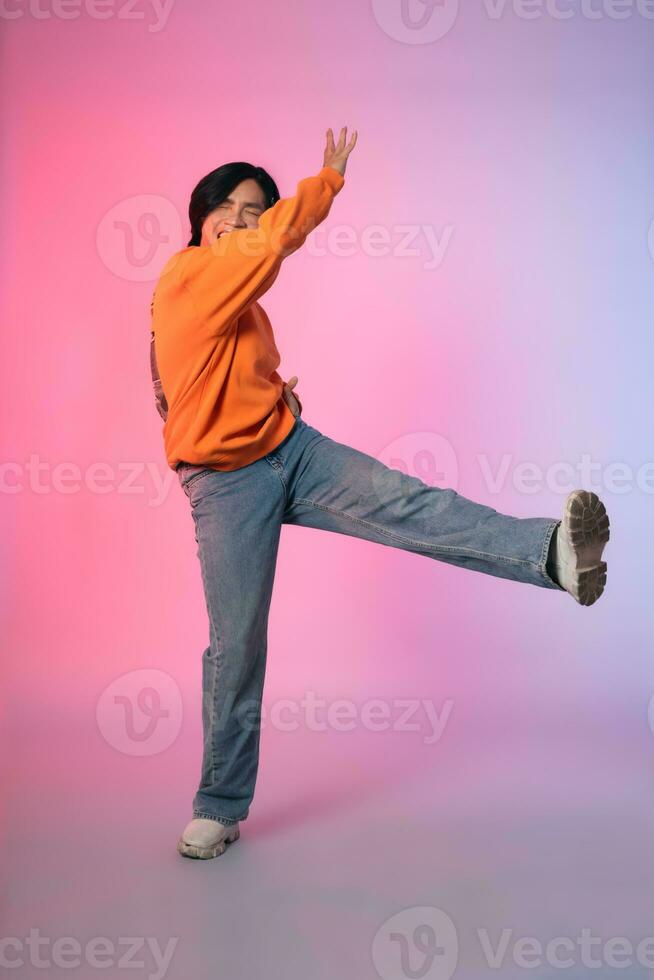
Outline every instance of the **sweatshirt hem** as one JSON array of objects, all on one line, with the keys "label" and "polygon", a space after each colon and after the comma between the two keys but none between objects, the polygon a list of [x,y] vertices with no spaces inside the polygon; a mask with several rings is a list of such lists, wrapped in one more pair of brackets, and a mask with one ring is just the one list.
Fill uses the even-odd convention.
[{"label": "sweatshirt hem", "polygon": [[[267,435],[265,439],[228,455],[220,462],[215,460],[211,461],[206,460],[190,463],[194,466],[201,466],[223,472],[232,471],[250,465],[275,450],[287,437],[292,431],[297,420],[284,400],[282,398],[282,414],[277,425]],[[190,461],[177,459],[173,462],[168,461],[171,469],[176,470],[181,463]]]}]

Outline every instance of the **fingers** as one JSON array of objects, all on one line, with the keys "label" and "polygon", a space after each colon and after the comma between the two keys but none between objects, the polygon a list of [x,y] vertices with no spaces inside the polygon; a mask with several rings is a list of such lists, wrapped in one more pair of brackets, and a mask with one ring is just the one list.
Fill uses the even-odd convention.
[{"label": "fingers", "polygon": [[298,397],[285,385],[283,392],[283,399],[293,414],[297,417],[302,411],[302,405]]},{"label": "fingers", "polygon": [[327,129],[327,144],[330,151],[335,152],[338,150],[342,151],[346,149],[350,152],[356,144],[358,133],[355,129],[351,138],[346,147],[347,131],[347,126],[343,126],[340,132],[338,144],[334,147],[334,140],[332,128]]},{"label": "fingers", "polygon": [[347,131],[347,126],[342,128],[341,133],[339,140],[339,146],[342,149],[351,149],[355,146],[358,134],[356,130],[353,131],[353,134],[346,147]]}]

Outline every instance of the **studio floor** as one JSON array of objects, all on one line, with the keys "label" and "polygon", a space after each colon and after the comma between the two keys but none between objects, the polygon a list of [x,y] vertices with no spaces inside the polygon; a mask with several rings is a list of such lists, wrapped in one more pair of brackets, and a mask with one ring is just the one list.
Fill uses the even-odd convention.
[{"label": "studio floor", "polygon": [[438,742],[426,745],[424,731],[282,731],[263,729],[258,787],[249,818],[241,824],[241,838],[213,861],[191,861],[175,853],[178,834],[189,817],[188,800],[196,774],[199,731],[191,726],[173,750],[148,759],[127,758],[87,731],[82,721],[38,740],[23,732],[11,779],[4,840],[6,961],[23,959],[14,976],[138,977],[174,980],[334,980],[504,977],[651,977],[654,952],[652,909],[652,734],[639,706],[626,704],[603,717],[584,704],[575,712],[487,710],[465,737],[466,719],[453,716]]}]

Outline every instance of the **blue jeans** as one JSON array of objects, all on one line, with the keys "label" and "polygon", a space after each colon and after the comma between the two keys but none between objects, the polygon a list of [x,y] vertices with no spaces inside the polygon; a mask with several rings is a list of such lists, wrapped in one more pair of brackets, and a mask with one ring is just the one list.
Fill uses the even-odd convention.
[{"label": "blue jeans", "polygon": [[209,644],[202,655],[204,743],[200,784],[193,802],[193,815],[231,824],[247,818],[254,793],[259,757],[260,713],[267,653],[267,625],[282,524],[302,525],[362,538],[490,575],[563,591],[545,570],[550,540],[558,520],[550,518],[516,518],[472,501],[452,490],[435,487],[388,467],[375,458],[323,435],[299,416],[289,434],[274,451],[239,469],[226,472],[182,462],[176,471],[191,506],[209,620]]}]

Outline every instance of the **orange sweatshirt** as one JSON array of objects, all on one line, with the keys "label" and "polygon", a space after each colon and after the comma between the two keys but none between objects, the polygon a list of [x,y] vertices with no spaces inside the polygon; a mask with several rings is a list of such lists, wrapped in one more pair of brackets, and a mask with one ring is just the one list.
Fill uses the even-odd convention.
[{"label": "orange sweatshirt", "polygon": [[269,318],[256,300],[275,282],[283,259],[300,247],[312,229],[328,215],[333,199],[344,185],[344,177],[332,167],[324,166],[317,175],[299,181],[295,197],[280,200],[261,215],[257,229],[235,229],[210,245],[185,247],[170,258],[157,282],[152,304],[152,320],[157,366],[169,410],[163,429],[166,460],[173,470],[181,460],[222,470],[241,468],[275,449],[291,431],[296,419],[282,396],[283,380],[277,372],[280,360]]}]

